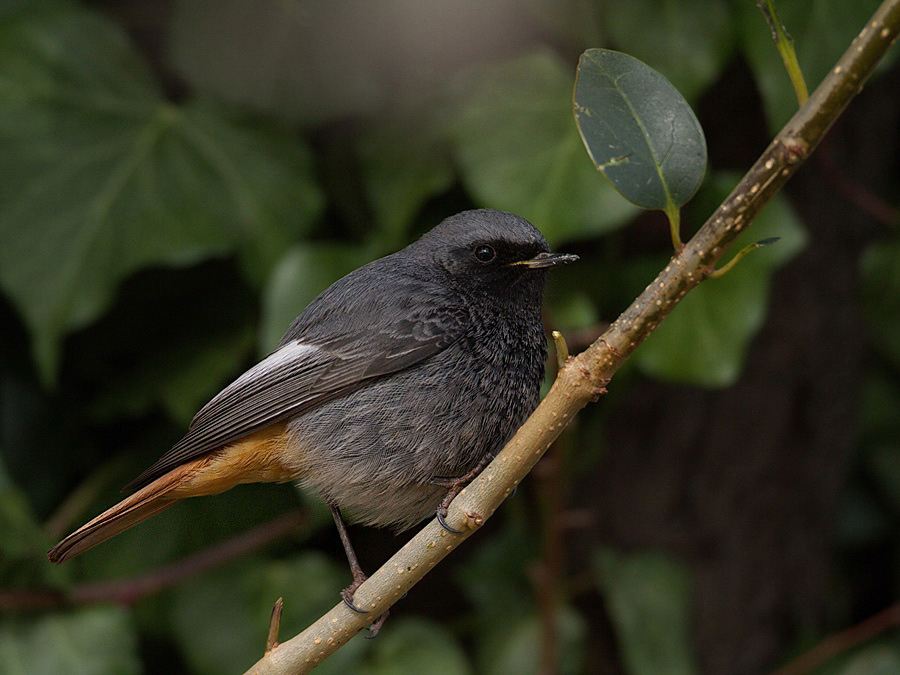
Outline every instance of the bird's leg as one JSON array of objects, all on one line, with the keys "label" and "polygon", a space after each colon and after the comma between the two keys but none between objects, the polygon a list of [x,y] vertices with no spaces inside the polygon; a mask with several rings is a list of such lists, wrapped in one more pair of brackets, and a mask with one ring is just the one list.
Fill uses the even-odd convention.
[{"label": "bird's leg", "polygon": [[495,458],[492,454],[488,454],[480,460],[474,468],[465,474],[456,478],[433,477],[429,482],[434,485],[446,488],[447,492],[442,500],[436,510],[436,517],[442,528],[451,533],[460,534],[463,532],[448,525],[445,520],[448,510],[450,504],[463,489],[467,485]]},{"label": "bird's leg", "polygon": [[[353,582],[340,592],[342,600],[347,607],[355,612],[364,614],[369,612],[357,607],[353,602],[354,593],[367,578],[360,565],[354,549],[350,541],[344,521],[337,505],[329,501],[329,506],[350,566]],[[390,613],[385,612],[370,626],[368,638],[374,638],[378,633]]]}]

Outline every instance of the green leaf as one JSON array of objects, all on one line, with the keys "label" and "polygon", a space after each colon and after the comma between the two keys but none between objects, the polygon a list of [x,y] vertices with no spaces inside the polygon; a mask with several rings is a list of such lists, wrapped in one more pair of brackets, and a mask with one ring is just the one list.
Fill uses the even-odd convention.
[{"label": "green leaf", "polygon": [[694,194],[702,181],[706,165],[706,145],[702,130],[693,112],[681,94],[660,74],[631,56],[610,50],[590,49],[583,53],[579,62],[574,99],[575,118],[583,141],[592,160],[623,196],[641,207],[670,211],[686,203]]},{"label": "green leaf", "polygon": [[[510,523],[501,531],[478,547],[473,553],[467,563],[459,568],[456,574],[457,583],[468,599],[492,626],[504,622],[512,615],[521,615],[533,610],[534,600],[526,572],[527,563],[535,554],[534,547],[520,519],[510,518]],[[496,579],[503,579],[505,583],[497,583]]]},{"label": "green leaf", "polygon": [[313,242],[298,244],[287,252],[278,263],[264,291],[260,335],[259,339],[261,352],[268,353],[273,349],[296,317],[315,297],[335,281],[360,266],[372,259],[365,248],[345,245]]},{"label": "green leaf", "polygon": [[33,618],[11,616],[0,622],[0,671],[7,675],[33,675],[39,673],[64,673],[68,675],[124,675],[141,672],[136,640],[127,609],[113,606],[98,606],[62,614],[49,614]]},{"label": "green leaf", "polygon": [[[541,617],[535,614],[511,616],[502,622],[496,622],[480,634],[485,643],[484,650],[477,672],[495,675],[537,675],[540,666],[541,632]],[[583,672],[583,662],[586,628],[583,618],[570,607],[563,606],[557,614],[556,621],[558,660],[556,672],[562,675],[575,675]]]},{"label": "green leaf", "polygon": [[409,228],[418,211],[427,199],[448,189],[452,184],[455,177],[448,150],[446,137],[439,133],[438,127],[429,120],[419,118],[429,116],[425,110],[418,110],[416,114],[378,124],[367,130],[359,144],[365,187],[377,226],[379,243],[386,250],[397,249],[406,243]]},{"label": "green leaf", "polygon": [[604,28],[612,44],[663,73],[686,99],[694,100],[716,80],[734,52],[735,40],[735,23],[731,8],[720,0],[632,0],[628,2],[609,2],[601,5]]},{"label": "green leaf", "polygon": [[488,65],[465,75],[459,95],[461,102],[453,117],[452,130],[455,151],[464,184],[479,205],[513,212],[533,222],[553,245],[567,239],[591,236],[609,231],[624,224],[635,212],[634,207],[618,197],[610,185],[598,180],[589,162],[584,158],[578,136],[570,115],[572,78],[570,69],[550,52],[540,51],[497,64]]},{"label": "green leaf", "polygon": [[691,649],[690,612],[691,592],[689,575],[685,566],[666,555],[655,553],[622,554],[612,549],[605,548],[595,552],[594,563],[598,581],[603,591],[609,616],[613,625],[627,671],[631,675],[653,675],[664,672],[670,675],[684,675],[699,672]]},{"label": "green leaf", "polygon": [[425,673],[432,675],[466,675],[473,672],[460,645],[450,631],[435,622],[422,619],[404,618],[391,624],[377,640],[371,660],[371,675],[419,675]]},{"label": "green leaf", "polygon": [[[881,0],[777,0],[776,7],[780,19],[793,39],[799,62],[809,89],[814,89],[848,47],[879,5]],[[739,4],[740,35],[743,40],[743,49],[752,69],[762,96],[770,126],[773,132],[781,128],[797,109],[797,100],[765,19],[754,2],[743,2]]]},{"label": "green leaf", "polygon": [[865,648],[852,656],[836,671],[836,675],[896,675],[900,670],[900,650],[890,645],[875,645]]},{"label": "green leaf", "polygon": [[320,209],[320,196],[310,177],[310,155],[291,134],[232,121],[210,104],[173,105],[165,101],[143,62],[117,26],[77,7],[67,6],[20,14],[0,25],[0,168],[0,284],[17,306],[31,331],[36,362],[45,381],[53,379],[59,359],[59,342],[66,333],[92,321],[106,309],[120,281],[137,269],[158,264],[183,265],[238,250],[249,278],[260,281],[287,244],[304,232]]},{"label": "green leaf", "polygon": [[49,547],[49,541],[40,524],[36,519],[26,496],[13,482],[8,474],[0,452],[0,579],[5,588],[33,588],[48,585],[58,586],[67,575],[57,567],[47,564],[46,551]]},{"label": "green leaf", "polygon": [[[340,600],[339,592],[347,583],[347,573],[320,553],[308,552],[287,560],[279,561],[250,560],[218,570],[181,586],[175,592],[172,619],[176,628],[175,635],[194,673],[211,673],[241,672],[262,657],[271,610],[278,596],[284,599],[280,636],[285,639],[300,632]],[[330,670],[322,666],[322,672],[355,672],[366,641],[361,638],[347,644],[326,662]]]},{"label": "green leaf", "polygon": [[[806,235],[786,199],[777,195],[755,220],[753,226],[741,235],[730,250],[736,252],[751,242],[774,236],[782,237],[776,244],[753,252],[722,278],[705,281],[689,293],[634,354],[634,361],[645,373],[660,379],[712,387],[724,387],[734,382],[740,374],[747,345],[765,320],[771,274],[804,246]],[[705,201],[711,204],[726,196],[735,183],[732,177],[718,176],[711,180]],[[657,262],[645,268],[644,286],[659,267]]]}]

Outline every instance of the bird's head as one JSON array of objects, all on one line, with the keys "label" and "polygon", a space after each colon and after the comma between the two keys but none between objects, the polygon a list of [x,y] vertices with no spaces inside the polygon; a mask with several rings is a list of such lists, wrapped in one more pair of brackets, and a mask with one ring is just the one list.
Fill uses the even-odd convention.
[{"label": "bird's head", "polygon": [[462,287],[497,296],[519,295],[531,292],[540,296],[544,283],[544,272],[550,268],[578,260],[576,255],[551,253],[545,239],[538,229],[525,219],[509,213],[487,209],[463,211],[446,219],[426,234],[414,245],[420,255],[425,255],[449,274],[454,283]]}]

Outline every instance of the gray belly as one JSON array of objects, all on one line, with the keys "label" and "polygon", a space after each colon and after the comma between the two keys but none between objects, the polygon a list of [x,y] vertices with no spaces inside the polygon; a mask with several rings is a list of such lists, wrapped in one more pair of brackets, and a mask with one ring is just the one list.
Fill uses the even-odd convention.
[{"label": "gray belly", "polygon": [[310,487],[326,499],[335,502],[354,519],[366,524],[406,529],[432,514],[447,490],[429,483],[430,479],[459,477],[473,468],[483,457],[500,449],[537,404],[541,372],[511,373],[500,364],[473,363],[450,350],[435,358],[408,370],[379,379],[360,389],[290,421],[289,428],[293,445],[302,459],[302,485]]}]

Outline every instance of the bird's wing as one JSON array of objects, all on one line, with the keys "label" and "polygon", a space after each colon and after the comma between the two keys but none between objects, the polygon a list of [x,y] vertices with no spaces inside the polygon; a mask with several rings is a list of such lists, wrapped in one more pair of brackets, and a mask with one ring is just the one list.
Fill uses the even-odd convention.
[{"label": "bird's wing", "polygon": [[425,309],[411,316],[409,310],[393,314],[404,317],[389,321],[383,313],[375,313],[375,324],[331,333],[321,323],[334,321],[338,327],[353,322],[346,317],[341,321],[335,316],[319,318],[314,330],[292,329],[279,348],[224,389],[199,411],[192,421],[187,434],[154,464],[128,485],[125,489],[137,489],[185,462],[279,421],[295,416],[352,390],[368,380],[405,369],[443,350],[464,333],[468,324],[468,316],[464,308],[443,306]]}]

